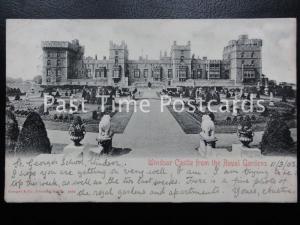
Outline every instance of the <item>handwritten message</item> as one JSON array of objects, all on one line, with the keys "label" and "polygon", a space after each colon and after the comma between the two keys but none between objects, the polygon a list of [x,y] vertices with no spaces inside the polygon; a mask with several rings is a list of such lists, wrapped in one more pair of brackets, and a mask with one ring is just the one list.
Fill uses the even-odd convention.
[{"label": "handwritten message", "polygon": [[133,201],[140,202],[218,202],[297,202],[297,169],[296,158],[288,157],[266,157],[258,159],[193,159],[180,159],[168,158],[160,159],[138,158],[122,158],[86,157],[72,158],[62,155],[42,155],[31,158],[6,158],[5,199],[9,202],[78,202],[82,201],[105,202]]}]

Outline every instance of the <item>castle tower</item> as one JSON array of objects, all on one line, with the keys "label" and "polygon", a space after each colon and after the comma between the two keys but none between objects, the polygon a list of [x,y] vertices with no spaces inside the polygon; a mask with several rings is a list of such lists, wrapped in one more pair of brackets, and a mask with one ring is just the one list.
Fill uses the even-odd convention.
[{"label": "castle tower", "polygon": [[72,42],[60,41],[42,41],[43,59],[42,84],[45,85],[61,85],[66,84],[68,79],[79,78],[84,77],[84,67],[83,63],[84,47],[80,45],[78,40],[73,40]]},{"label": "castle tower", "polygon": [[233,40],[229,41],[227,46],[223,49],[223,61],[228,62],[229,66],[229,78],[233,80],[239,84],[256,84],[260,80],[262,72],[262,62],[261,58],[262,40],[260,39],[249,39],[247,35],[240,35],[238,40]]},{"label": "castle tower", "polygon": [[112,80],[113,84],[122,84],[127,85],[128,79],[126,79],[127,73],[126,75],[127,69],[128,55],[128,51],[127,44],[123,41],[119,44],[114,43],[110,40],[109,57],[109,61],[110,61],[108,70],[111,71],[108,75],[109,80]]},{"label": "castle tower", "polygon": [[180,81],[184,81],[191,78],[191,45],[190,41],[185,45],[177,45],[176,41],[174,41],[172,46],[171,47],[171,58],[173,74],[174,80]]}]

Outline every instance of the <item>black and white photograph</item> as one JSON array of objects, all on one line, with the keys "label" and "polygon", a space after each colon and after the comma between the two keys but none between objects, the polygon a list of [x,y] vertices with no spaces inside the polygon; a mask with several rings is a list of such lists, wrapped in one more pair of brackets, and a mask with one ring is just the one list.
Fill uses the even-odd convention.
[{"label": "black and white photograph", "polygon": [[5,131],[5,198],[7,202],[160,202],[297,202],[297,128],[296,19],[291,18],[271,19],[45,19],[6,19],[6,96]]}]

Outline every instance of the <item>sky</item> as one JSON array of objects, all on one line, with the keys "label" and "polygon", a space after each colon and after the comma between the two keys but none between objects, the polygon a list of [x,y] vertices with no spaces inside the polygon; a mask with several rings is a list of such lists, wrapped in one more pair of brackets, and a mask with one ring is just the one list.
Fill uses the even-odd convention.
[{"label": "sky", "polygon": [[85,56],[90,56],[94,57],[97,53],[98,59],[108,56],[110,40],[120,44],[123,39],[127,44],[129,51],[129,59],[137,59],[141,55],[145,57],[147,54],[149,59],[159,59],[160,50],[165,51],[169,54],[172,43],[176,40],[178,44],[185,44],[190,40],[192,53],[201,58],[206,56],[210,59],[222,59],[222,53],[229,40],[236,40],[240,34],[246,34],[251,38],[263,39],[262,56],[262,71],[270,79],[274,79],[279,82],[283,81],[296,83],[296,20],[291,18],[285,19],[175,19],[123,20],[49,20],[11,19],[7,20],[6,29],[6,76],[14,78],[32,79],[35,75],[41,75],[42,61],[42,56],[41,41],[70,41],[74,39],[78,39],[80,44],[85,46]]}]

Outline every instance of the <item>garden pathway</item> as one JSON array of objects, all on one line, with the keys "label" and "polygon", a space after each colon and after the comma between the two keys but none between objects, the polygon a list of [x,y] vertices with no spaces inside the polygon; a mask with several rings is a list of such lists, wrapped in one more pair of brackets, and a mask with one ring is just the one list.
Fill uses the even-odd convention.
[{"label": "garden pathway", "polygon": [[[142,99],[148,99],[150,103],[149,113],[143,113],[137,106],[137,112],[134,112],[123,134],[115,134],[113,140],[113,146],[120,148],[128,148],[132,150],[127,154],[122,155],[122,157],[189,157],[198,156],[198,152],[194,150],[199,144],[199,134],[185,134],[177,122],[165,106],[162,113],[161,110],[160,99],[157,97],[155,89],[144,89]],[[68,144],[71,142],[67,131],[47,130],[51,143],[59,143]],[[239,143],[236,133],[231,134],[227,134],[216,134],[217,139],[218,137],[217,147],[231,146],[234,143]],[[88,132],[82,142],[85,144],[96,145],[96,141],[97,133],[90,133]],[[260,141],[262,136],[262,132],[255,132],[253,144],[257,145]],[[296,141],[297,133],[297,129],[291,129],[292,136]],[[138,106],[139,106],[140,101],[138,101]]]}]

